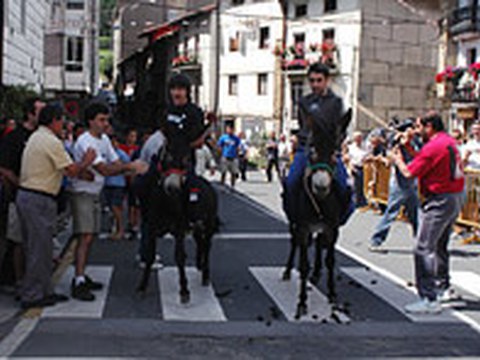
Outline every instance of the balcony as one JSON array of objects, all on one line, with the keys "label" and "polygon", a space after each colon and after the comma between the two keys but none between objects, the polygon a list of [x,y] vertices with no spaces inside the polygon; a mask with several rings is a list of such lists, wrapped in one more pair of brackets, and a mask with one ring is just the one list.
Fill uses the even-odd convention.
[{"label": "balcony", "polygon": [[183,73],[187,75],[191,79],[195,85],[200,85],[202,82],[202,66],[197,57],[179,56],[174,58],[172,62],[172,71],[178,73]]},{"label": "balcony", "polygon": [[451,36],[458,40],[480,36],[480,6],[468,6],[466,7],[458,8],[451,13],[449,20],[449,31]]},{"label": "balcony", "polygon": [[463,104],[478,104],[480,99],[478,92],[478,87],[473,84],[469,85],[455,88],[452,92],[451,99],[452,103]]}]

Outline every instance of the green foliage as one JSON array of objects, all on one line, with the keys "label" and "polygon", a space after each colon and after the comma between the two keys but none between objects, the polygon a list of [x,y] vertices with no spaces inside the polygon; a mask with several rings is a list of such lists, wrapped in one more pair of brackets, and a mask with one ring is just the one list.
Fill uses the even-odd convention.
[{"label": "green foliage", "polygon": [[23,107],[27,99],[38,95],[31,87],[19,85],[13,86],[4,86],[0,87],[0,117],[10,119],[14,119],[18,121],[22,119],[23,115]]},{"label": "green foliage", "polygon": [[99,37],[99,46],[100,50],[111,50],[112,48],[112,38],[107,36],[103,36]]},{"label": "green foliage", "polygon": [[101,0],[101,5],[100,28],[100,36],[111,36],[112,25],[112,21],[116,4],[116,0]]},{"label": "green foliage", "polygon": [[100,62],[99,67],[100,73],[104,75],[107,79],[112,80],[113,74],[113,52],[110,50],[100,50]]}]

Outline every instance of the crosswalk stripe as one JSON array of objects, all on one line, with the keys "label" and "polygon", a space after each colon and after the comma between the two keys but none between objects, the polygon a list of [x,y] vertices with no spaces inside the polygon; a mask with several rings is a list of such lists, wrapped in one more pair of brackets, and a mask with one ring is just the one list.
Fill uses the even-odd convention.
[{"label": "crosswalk stripe", "polygon": [[[57,318],[61,317],[66,318],[102,318],[103,312],[106,302],[108,289],[113,271],[113,266],[88,266],[86,272],[91,278],[104,284],[104,288],[102,290],[93,292],[96,297],[95,301],[89,302],[80,301],[72,298],[68,301],[64,303],[59,303],[52,307],[45,308],[42,314],[42,317],[53,317]],[[70,294],[71,281],[74,275],[74,267],[69,267],[62,277],[57,287],[57,292],[64,294]]]},{"label": "crosswalk stripe", "polygon": [[283,267],[250,267],[249,270],[263,288],[283,313],[289,321],[316,322],[330,318],[332,310],[327,298],[316,288],[309,283],[308,285],[311,289],[308,293],[308,315],[302,317],[298,320],[295,319],[296,308],[298,301],[298,295],[300,283],[300,279],[298,271],[292,270],[290,281],[283,281],[282,278]]},{"label": "crosswalk stripe", "polygon": [[451,274],[451,283],[461,288],[480,299],[480,276],[475,273],[467,271],[452,271]]},{"label": "crosswalk stripe", "polygon": [[412,314],[408,313],[404,310],[404,306],[408,304],[419,300],[417,295],[405,288],[386,279],[382,276],[374,272],[363,267],[342,267],[341,271],[348,276],[360,284],[368,291],[372,292],[414,322],[458,322],[458,320],[452,315],[450,311],[445,310],[440,314],[434,316],[426,314]]},{"label": "crosswalk stripe", "polygon": [[199,321],[219,322],[227,320],[222,308],[218,300],[215,296],[214,291],[212,286],[201,286],[201,275],[195,268],[191,267],[186,268],[187,277],[189,282],[189,289],[191,297],[189,304],[181,304],[179,294],[179,282],[178,271],[176,267],[167,267],[158,272],[158,277],[160,289],[160,304],[162,309],[163,319],[169,321]]}]

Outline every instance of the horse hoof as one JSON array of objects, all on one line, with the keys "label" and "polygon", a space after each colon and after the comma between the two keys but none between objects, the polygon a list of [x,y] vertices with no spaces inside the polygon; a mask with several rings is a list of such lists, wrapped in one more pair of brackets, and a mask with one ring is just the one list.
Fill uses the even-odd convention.
[{"label": "horse hoof", "polygon": [[290,271],[286,271],[283,273],[282,280],[285,281],[290,281],[291,279],[291,275]]},{"label": "horse hoof", "polygon": [[330,304],[333,304],[337,303],[337,295],[336,293],[332,293],[328,295],[328,299]]},{"label": "horse hoof", "polygon": [[184,293],[186,294],[180,294],[180,300],[181,304],[188,304],[190,301],[190,294],[188,293]]},{"label": "horse hoof", "polygon": [[297,311],[295,317],[295,319],[299,320],[301,317],[307,315],[308,310],[306,305],[298,305],[297,307]]}]

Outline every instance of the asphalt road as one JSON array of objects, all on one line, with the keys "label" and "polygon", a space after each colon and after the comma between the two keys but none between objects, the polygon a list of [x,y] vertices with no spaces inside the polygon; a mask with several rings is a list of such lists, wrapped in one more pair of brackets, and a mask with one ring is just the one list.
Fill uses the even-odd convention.
[{"label": "asphalt road", "polygon": [[[222,226],[220,233],[214,240],[211,256],[212,284],[209,288],[200,288],[198,275],[193,269],[189,274],[192,302],[187,306],[179,306],[177,277],[173,259],[173,238],[159,239],[159,248],[165,267],[152,275],[148,293],[143,299],[134,292],[141,273],[134,259],[138,243],[127,240],[116,242],[101,238],[94,244],[89,271],[92,276],[105,282],[107,286],[94,303],[86,304],[72,301],[40,313],[19,316],[0,329],[0,356],[23,357],[155,357],[165,359],[231,358],[250,359],[272,358],[279,359],[350,357],[443,357],[480,356],[480,339],[477,320],[480,304],[474,289],[463,293],[465,298],[447,308],[440,316],[410,317],[402,311],[403,304],[416,298],[409,283],[411,264],[409,248],[392,247],[393,251],[386,255],[370,254],[365,250],[369,234],[378,218],[371,214],[357,214],[343,230],[337,254],[338,310],[333,311],[325,297],[326,289],[323,281],[316,287],[311,285],[309,293],[311,300],[309,315],[300,321],[293,319],[298,288],[294,278],[290,283],[282,282],[279,277],[289,249],[287,227],[279,211],[278,186],[266,184],[257,173],[251,182],[239,185],[239,191],[231,192],[219,187]],[[411,240],[397,238],[409,236],[405,225],[395,225],[392,246],[398,241],[411,245]],[[67,292],[71,277],[69,268],[57,288]],[[188,240],[188,265],[193,266],[194,242]],[[469,262],[465,269],[474,268],[465,256],[453,261]],[[469,249],[472,258],[477,253]]]}]

